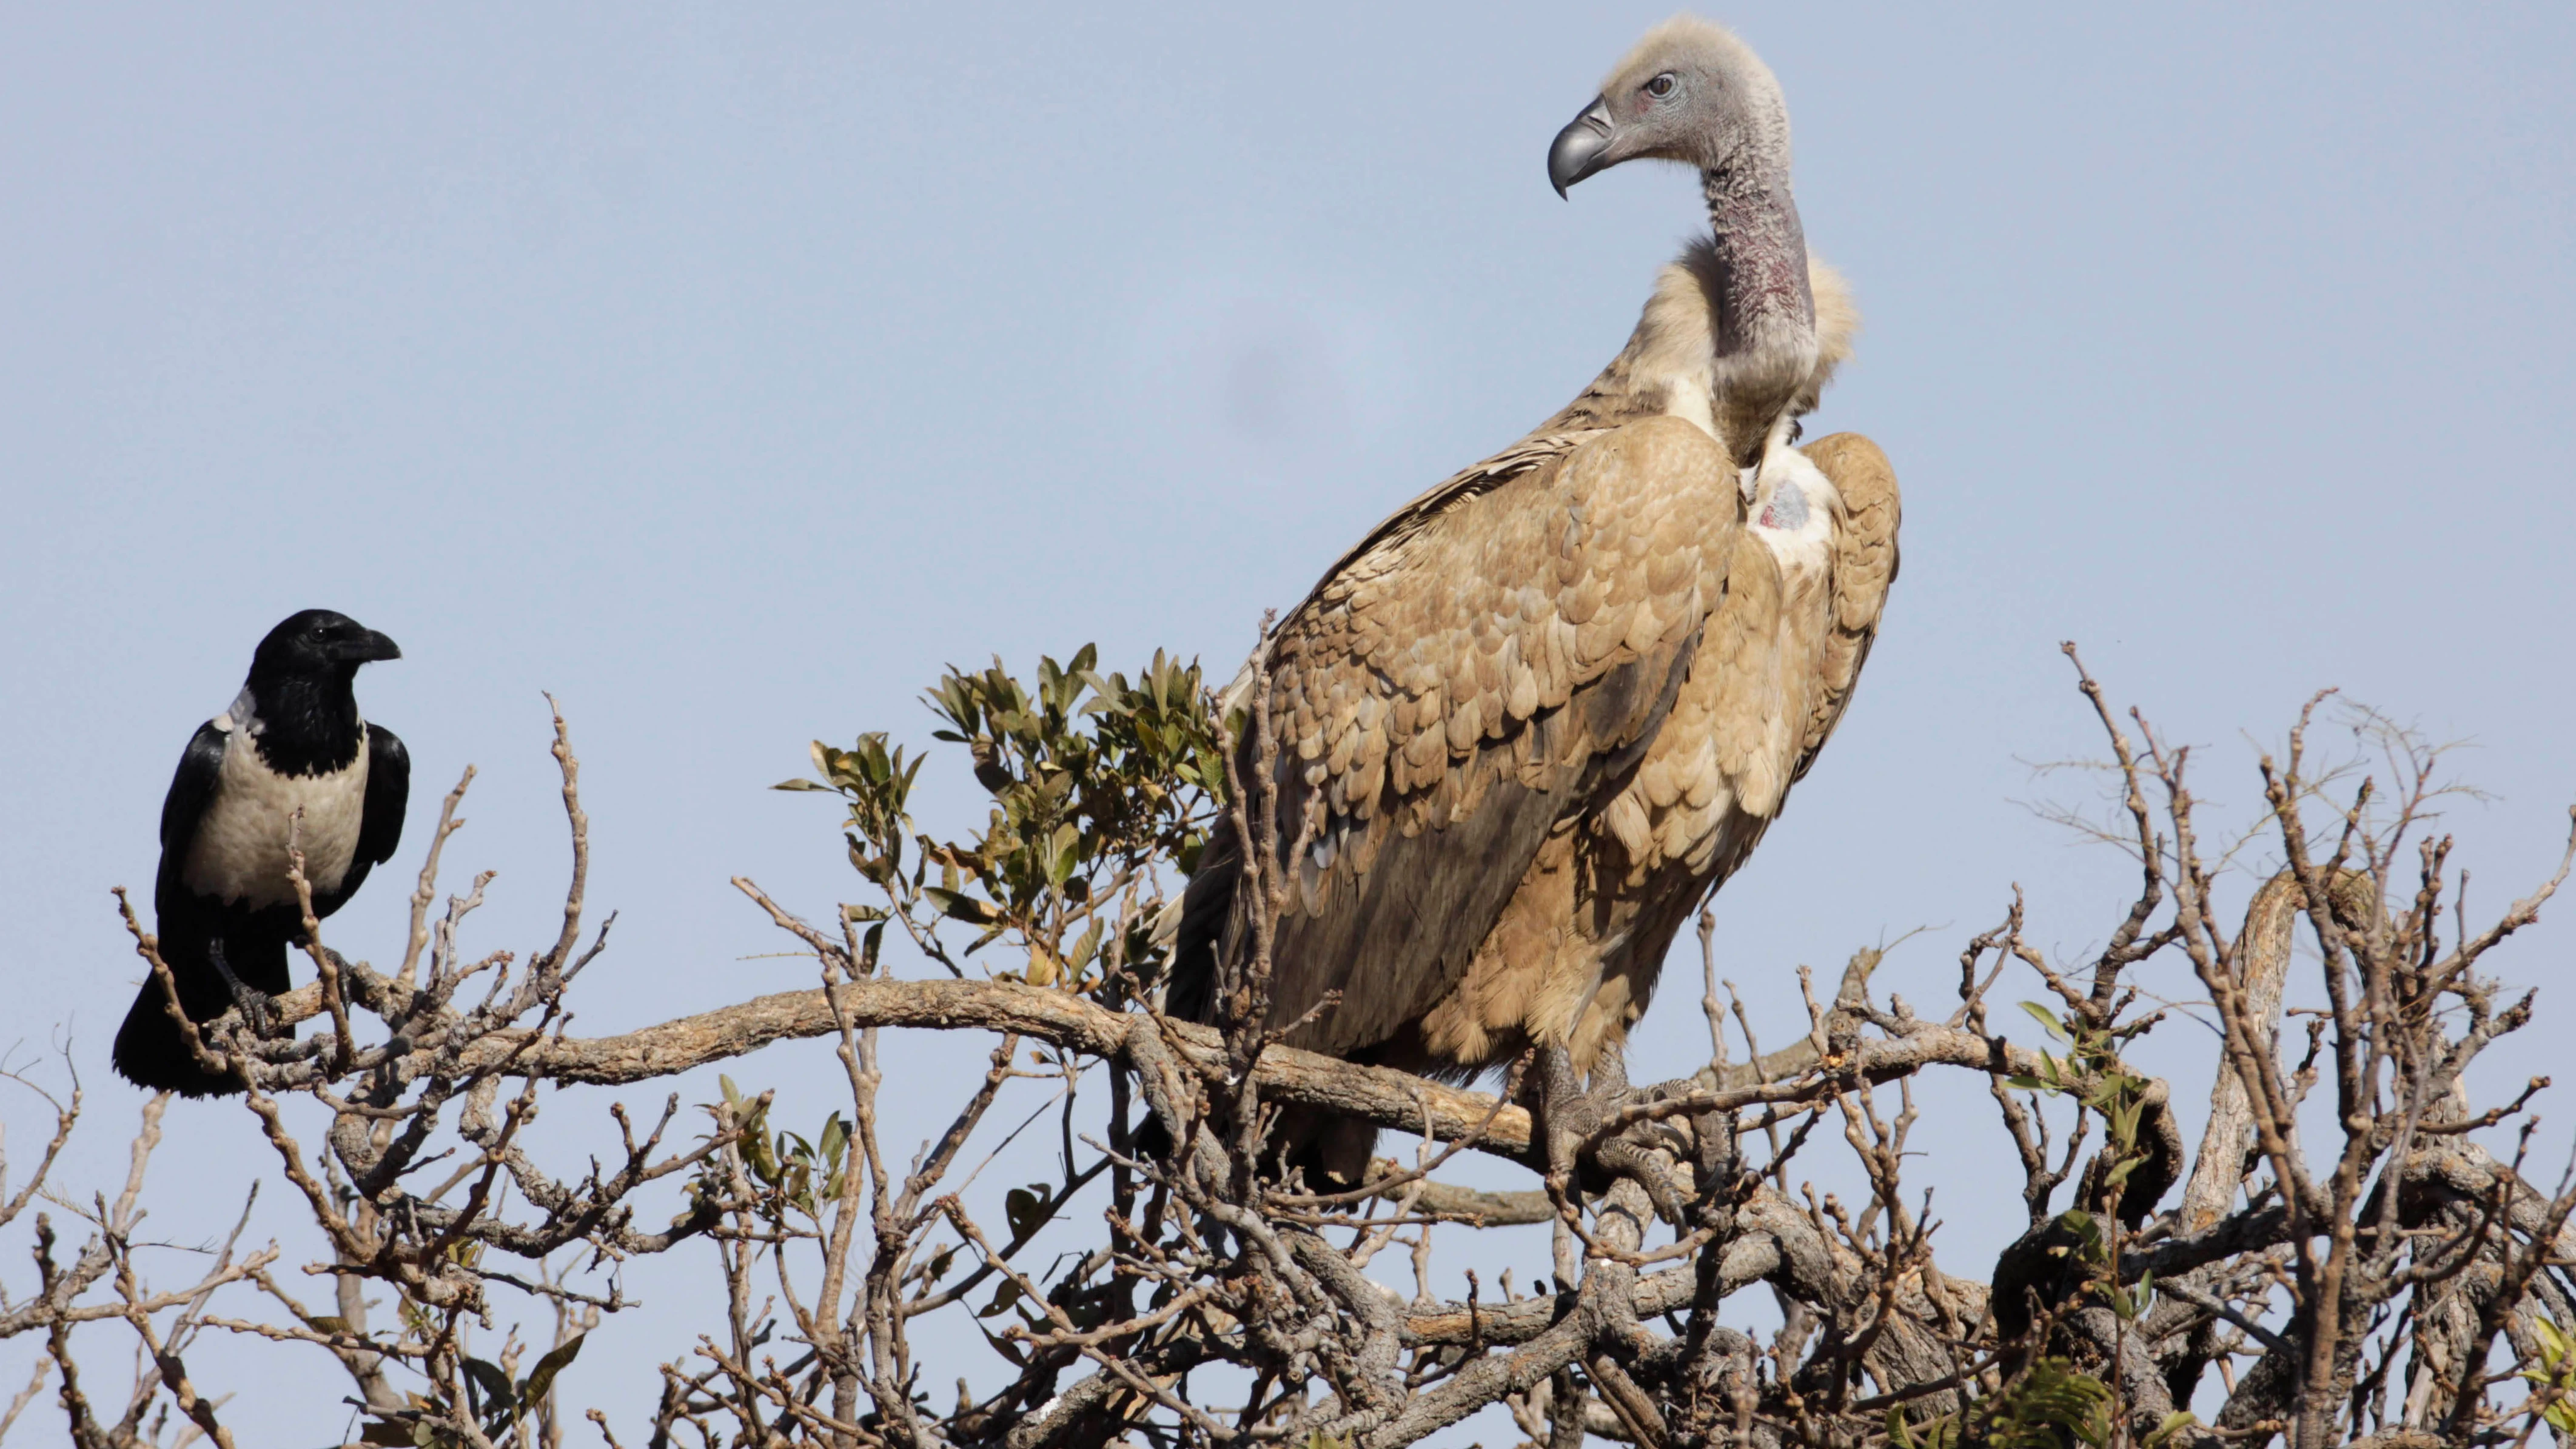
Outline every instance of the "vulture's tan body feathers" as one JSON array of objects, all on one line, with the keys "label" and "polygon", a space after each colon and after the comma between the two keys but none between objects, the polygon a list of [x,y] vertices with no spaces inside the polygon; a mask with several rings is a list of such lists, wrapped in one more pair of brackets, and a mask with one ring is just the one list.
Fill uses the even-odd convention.
[{"label": "vulture's tan body feathers", "polygon": [[[1744,309],[1743,263],[1703,242],[1665,269],[1629,343],[1576,400],[1515,445],[1441,483],[1393,514],[1332,568],[1266,644],[1277,741],[1280,849],[1295,890],[1276,932],[1271,1020],[1294,1046],[1456,1078],[1505,1063],[1531,1045],[1563,1049],[1580,1073],[1643,1012],[1675,931],[1756,845],[1843,714],[1896,570],[1897,486],[1884,456],[1857,434],[1791,448],[1785,438],[1848,353],[1857,318],[1839,277],[1809,260],[1792,302],[1812,308],[1789,376],[1770,355],[1769,394],[1748,399],[1726,356],[1729,306]],[[1189,888],[1169,1004],[1176,1015],[1220,1019],[1221,958],[1242,846],[1225,827]],[[1373,1131],[1306,1119],[1282,1125],[1289,1150],[1336,1178],[1362,1167]],[[1248,704],[1249,667],[1226,703]]]}]

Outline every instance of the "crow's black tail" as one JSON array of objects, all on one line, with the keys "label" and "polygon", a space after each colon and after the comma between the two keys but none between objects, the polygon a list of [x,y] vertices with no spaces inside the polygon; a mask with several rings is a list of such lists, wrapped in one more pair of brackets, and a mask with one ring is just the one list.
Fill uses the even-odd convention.
[{"label": "crow's black tail", "polygon": [[[180,1028],[167,1011],[165,993],[157,978],[145,982],[115,1038],[111,1060],[118,1074],[149,1091],[169,1090],[191,1098],[236,1094],[244,1089],[234,1074],[209,1072],[197,1064]],[[202,1001],[186,975],[181,977],[181,999],[191,1020],[205,1021],[221,1015],[232,1003],[216,977],[212,1001]]]},{"label": "crow's black tail", "polygon": [[[285,941],[266,930],[226,930],[165,910],[159,949],[170,970],[188,1020],[205,1024],[236,1005],[225,967],[249,989],[274,996],[289,984]],[[235,1074],[207,1070],[195,1059],[177,1022],[168,1013],[166,995],[157,974],[145,980],[116,1037],[111,1059],[117,1074],[150,1091],[170,1090],[191,1098],[238,1094],[245,1089]]]}]

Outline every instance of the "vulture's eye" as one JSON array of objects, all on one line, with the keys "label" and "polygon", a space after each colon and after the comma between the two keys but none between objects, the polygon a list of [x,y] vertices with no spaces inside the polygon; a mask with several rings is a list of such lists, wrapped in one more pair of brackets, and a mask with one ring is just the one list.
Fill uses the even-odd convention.
[{"label": "vulture's eye", "polygon": [[1658,99],[1668,97],[1676,89],[1677,83],[1676,78],[1670,73],[1658,74],[1646,84],[1645,89],[1649,95]]}]

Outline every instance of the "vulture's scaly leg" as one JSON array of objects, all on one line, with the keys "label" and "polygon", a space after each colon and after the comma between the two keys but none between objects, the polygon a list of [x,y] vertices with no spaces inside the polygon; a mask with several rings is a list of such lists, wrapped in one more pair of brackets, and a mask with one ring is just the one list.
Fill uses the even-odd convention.
[{"label": "vulture's scaly leg", "polygon": [[[1626,1176],[1639,1183],[1653,1201],[1658,1213],[1678,1231],[1688,1231],[1688,1207],[1674,1184],[1670,1161],[1658,1162],[1651,1155],[1658,1146],[1656,1125],[1643,1122],[1601,1144],[1594,1155],[1595,1164],[1608,1173]],[[1600,1103],[1599,1113],[1605,1118],[1640,1095],[1629,1085],[1624,1062],[1624,1043],[1614,1039],[1604,1043],[1596,1060],[1588,1095]]]},{"label": "vulture's scaly leg", "polygon": [[1616,1042],[1604,1044],[1587,1085],[1577,1078],[1569,1055],[1559,1047],[1540,1047],[1534,1104],[1548,1176],[1563,1182],[1570,1197],[1581,1200],[1587,1168],[1597,1177],[1626,1176],[1636,1181],[1652,1197],[1659,1215],[1680,1228],[1687,1224],[1687,1210],[1667,1166],[1652,1159],[1651,1125],[1643,1125],[1604,1140],[1586,1155],[1582,1148],[1609,1119],[1635,1096],[1626,1078],[1623,1049]]},{"label": "vulture's scaly leg", "polygon": [[1532,1100],[1536,1143],[1543,1158],[1541,1167],[1552,1178],[1562,1177],[1571,1192],[1577,1190],[1574,1173],[1576,1151],[1598,1116],[1584,1122],[1582,1085],[1574,1071],[1569,1054],[1560,1046],[1542,1045],[1537,1049]]}]

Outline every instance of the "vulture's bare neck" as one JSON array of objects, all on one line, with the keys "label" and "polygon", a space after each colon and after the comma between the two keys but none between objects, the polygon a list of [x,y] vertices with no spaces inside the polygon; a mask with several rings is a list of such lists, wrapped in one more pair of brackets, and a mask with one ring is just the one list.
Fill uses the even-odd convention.
[{"label": "vulture's bare neck", "polygon": [[1666,269],[1627,346],[1583,394],[1541,429],[1613,426],[1664,412],[1684,417],[1712,432],[1742,468],[1754,468],[1795,416],[1813,405],[1825,375],[1846,349],[1847,337],[1834,334],[1848,309],[1837,296],[1820,337],[1819,309],[1801,225],[1785,176],[1732,175],[1712,169],[1702,174],[1712,231]]},{"label": "vulture's bare neck", "polygon": [[1802,227],[1785,175],[1743,176],[1712,170],[1702,174],[1712,231],[1707,287],[1715,310],[1712,362],[1714,403],[1719,436],[1742,468],[1757,465],[1818,362],[1815,314]]}]

